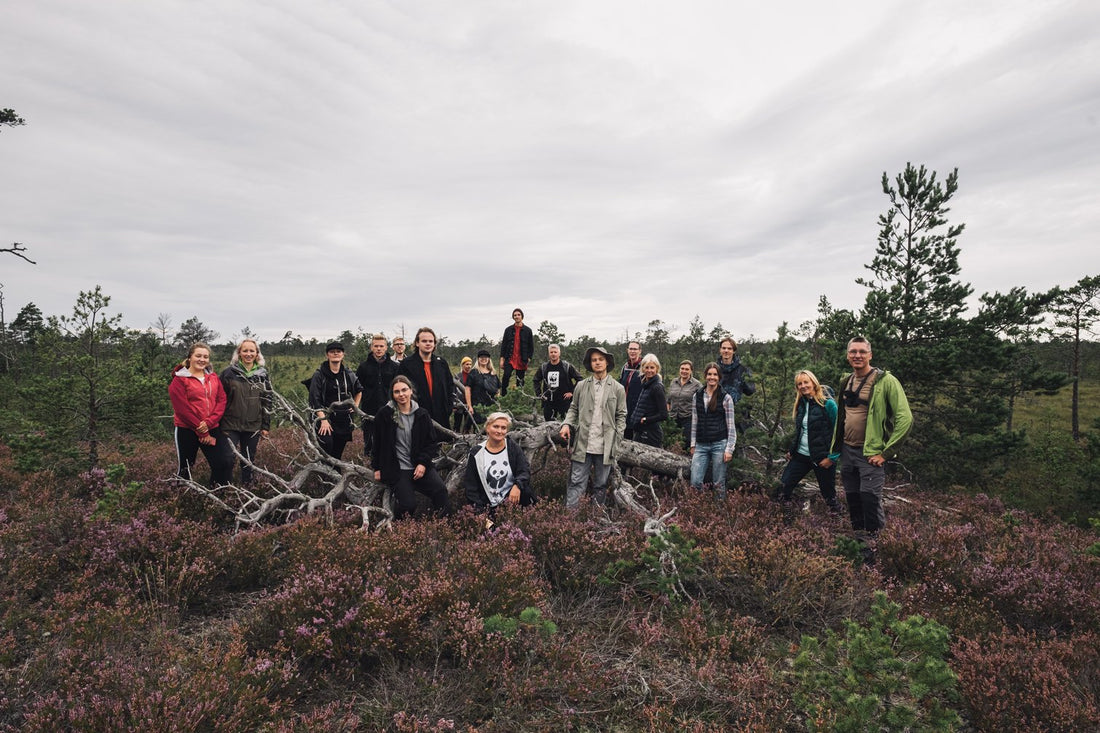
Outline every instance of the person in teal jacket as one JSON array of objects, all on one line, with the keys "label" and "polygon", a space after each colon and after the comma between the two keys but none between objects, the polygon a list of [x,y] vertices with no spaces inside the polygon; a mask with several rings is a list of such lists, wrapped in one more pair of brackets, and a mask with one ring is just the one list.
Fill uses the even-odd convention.
[{"label": "person in teal jacket", "polygon": [[795,374],[796,400],[792,411],[795,427],[795,432],[787,454],[788,462],[781,478],[781,499],[786,502],[791,501],[794,489],[810,471],[814,472],[822,497],[830,510],[839,511],[840,507],[836,497],[836,464],[839,454],[831,451],[838,411],[836,401],[825,393],[824,389],[815,375],[806,369]]},{"label": "person in teal jacket", "polygon": [[871,367],[872,350],[870,342],[864,337],[855,337],[848,342],[847,358],[854,371],[845,378],[831,452],[841,451],[841,477],[853,529],[874,536],[885,524],[885,515],[882,505],[882,492],[885,476],[884,463],[896,456],[896,449],[911,428],[913,419],[905,393],[899,381],[891,373]]}]

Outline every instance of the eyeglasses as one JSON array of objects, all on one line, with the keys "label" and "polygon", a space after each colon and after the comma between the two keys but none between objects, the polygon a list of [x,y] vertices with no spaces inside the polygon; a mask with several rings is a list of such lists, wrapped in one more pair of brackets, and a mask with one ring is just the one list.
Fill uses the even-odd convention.
[{"label": "eyeglasses", "polygon": [[872,353],[867,350],[852,349],[847,352],[850,355],[864,355]]}]

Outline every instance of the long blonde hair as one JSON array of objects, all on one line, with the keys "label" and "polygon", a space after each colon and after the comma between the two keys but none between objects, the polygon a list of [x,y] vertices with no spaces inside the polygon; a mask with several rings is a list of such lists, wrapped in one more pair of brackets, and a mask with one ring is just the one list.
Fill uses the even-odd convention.
[{"label": "long blonde hair", "polygon": [[813,386],[813,397],[816,403],[823,406],[826,400],[823,388],[816,376],[810,370],[801,370],[794,375],[796,399],[792,411],[792,418],[797,418],[799,400],[803,397],[797,388],[797,384],[800,378],[804,376],[810,380]]}]

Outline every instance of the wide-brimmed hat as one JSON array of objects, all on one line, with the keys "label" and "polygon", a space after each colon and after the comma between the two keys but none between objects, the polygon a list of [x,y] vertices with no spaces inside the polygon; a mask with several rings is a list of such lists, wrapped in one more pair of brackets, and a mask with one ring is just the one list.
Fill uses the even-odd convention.
[{"label": "wide-brimmed hat", "polygon": [[614,367],[614,356],[607,350],[600,346],[594,346],[588,348],[585,353],[584,360],[585,369],[592,372],[590,359],[593,354],[598,353],[602,355],[607,360],[607,371],[610,372]]}]

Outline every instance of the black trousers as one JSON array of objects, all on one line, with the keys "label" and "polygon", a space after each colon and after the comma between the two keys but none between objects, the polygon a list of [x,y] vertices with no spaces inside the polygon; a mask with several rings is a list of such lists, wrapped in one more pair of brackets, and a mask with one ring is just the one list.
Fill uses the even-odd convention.
[{"label": "black trousers", "polygon": [[[228,439],[249,462],[254,462],[261,435],[260,431],[246,431],[228,430],[224,432]],[[242,484],[248,485],[254,482],[253,469],[242,460],[240,466]]]},{"label": "black trousers", "polygon": [[527,369],[519,370],[514,370],[510,362],[506,360],[503,370],[501,389],[501,396],[506,395],[511,375],[515,372],[516,378],[516,387],[522,387]]},{"label": "black trousers", "polygon": [[213,445],[202,444],[196,432],[188,428],[175,426],[175,443],[179,460],[178,476],[193,481],[192,469],[200,449],[211,469],[210,486],[228,485],[232,480],[232,470],[234,459],[231,451],[228,447],[228,439],[219,428],[210,429],[209,433],[217,442]]},{"label": "black trousers", "polygon": [[401,470],[397,481],[392,487],[397,505],[396,518],[400,519],[414,511],[417,506],[416,493],[421,493],[429,498],[436,513],[445,516],[450,514],[450,507],[445,486],[441,478],[434,468],[429,467],[423,476],[418,480],[413,479],[413,470]]},{"label": "black trousers", "polygon": [[333,431],[327,435],[322,435],[318,434],[318,440],[321,447],[327,454],[341,461],[343,452],[346,446],[352,439],[352,432],[345,433]]},{"label": "black trousers", "polygon": [[781,477],[781,492],[783,500],[792,498],[794,488],[812,469],[817,480],[823,498],[830,507],[837,505],[836,495],[836,473],[837,469],[835,461],[829,468],[823,468],[814,464],[810,458],[799,453],[794,453],[791,457]]},{"label": "black trousers", "polygon": [[549,421],[555,418],[561,421],[565,416],[571,403],[571,397],[570,399],[550,400],[543,401],[543,410],[544,420]]}]

